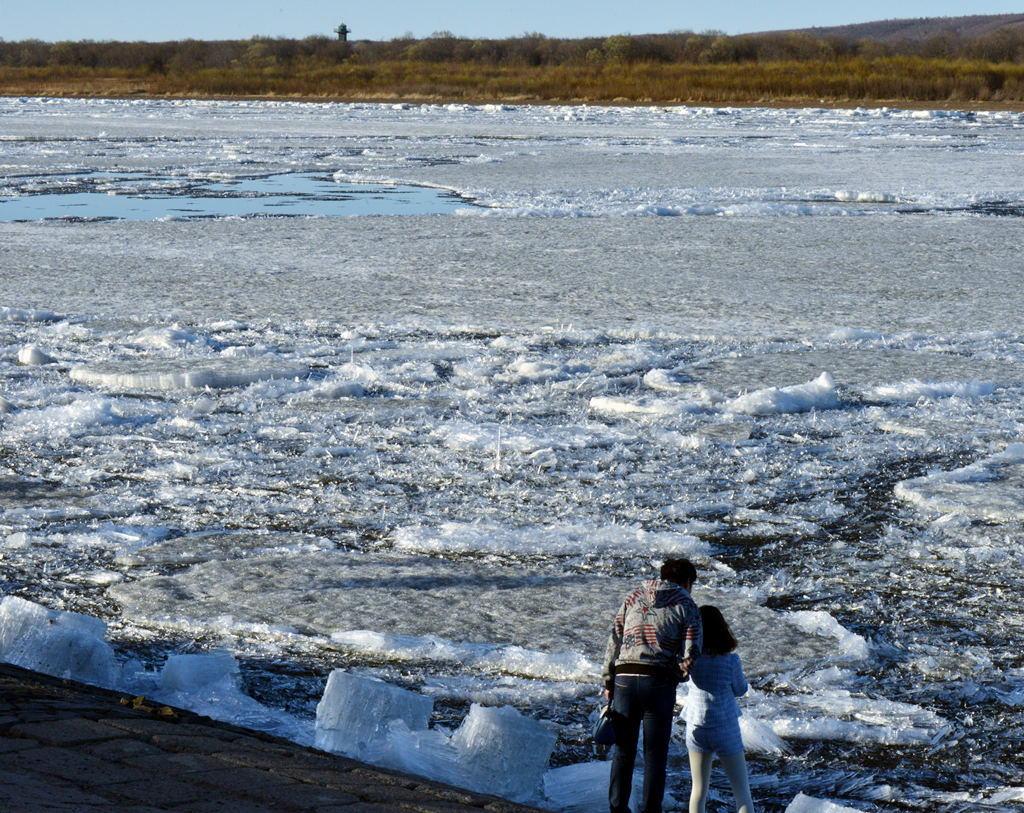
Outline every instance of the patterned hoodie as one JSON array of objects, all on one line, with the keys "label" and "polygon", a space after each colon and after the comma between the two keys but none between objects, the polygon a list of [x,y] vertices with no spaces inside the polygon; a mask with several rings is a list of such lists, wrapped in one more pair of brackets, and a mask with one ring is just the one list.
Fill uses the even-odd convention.
[{"label": "patterned hoodie", "polygon": [[702,643],[702,627],[699,609],[687,591],[675,582],[653,579],[644,582],[628,594],[615,617],[612,631],[608,641],[602,675],[605,687],[609,689],[613,688],[616,666],[631,664],[647,667],[663,667],[678,680],[685,680],[679,668],[679,662],[688,657],[695,658],[699,655]]}]

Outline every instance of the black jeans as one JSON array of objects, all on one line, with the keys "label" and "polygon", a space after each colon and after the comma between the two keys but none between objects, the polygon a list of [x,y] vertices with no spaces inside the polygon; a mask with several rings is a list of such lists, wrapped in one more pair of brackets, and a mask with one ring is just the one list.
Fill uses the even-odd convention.
[{"label": "black jeans", "polygon": [[642,675],[616,675],[612,704],[616,743],[613,750],[609,793],[610,813],[627,813],[640,728],[642,723],[644,735],[644,778],[640,812],[645,813],[660,813],[665,788],[667,756],[671,734],[677,682],[666,677]]}]

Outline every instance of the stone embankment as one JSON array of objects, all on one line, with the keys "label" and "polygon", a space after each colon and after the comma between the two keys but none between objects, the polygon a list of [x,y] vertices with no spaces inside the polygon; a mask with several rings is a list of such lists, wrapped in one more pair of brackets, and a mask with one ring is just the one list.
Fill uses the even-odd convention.
[{"label": "stone embankment", "polygon": [[0,809],[9,813],[38,813],[46,811],[145,813],[156,811],[259,813],[300,811],[312,813],[369,813],[373,811],[430,811],[438,813],[515,813],[536,809],[374,767],[277,738],[136,698],[0,663]]}]

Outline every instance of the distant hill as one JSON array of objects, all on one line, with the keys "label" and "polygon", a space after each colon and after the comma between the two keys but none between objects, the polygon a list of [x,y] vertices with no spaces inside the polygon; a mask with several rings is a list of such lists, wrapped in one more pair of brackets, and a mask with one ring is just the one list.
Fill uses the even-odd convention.
[{"label": "distant hill", "polygon": [[962,39],[974,39],[1005,29],[1024,31],[1024,13],[1021,14],[983,15],[882,20],[864,23],[830,27],[818,27],[758,33],[803,33],[818,38],[835,37],[852,42],[866,39],[889,43],[903,41],[922,42],[936,36],[952,34]]}]

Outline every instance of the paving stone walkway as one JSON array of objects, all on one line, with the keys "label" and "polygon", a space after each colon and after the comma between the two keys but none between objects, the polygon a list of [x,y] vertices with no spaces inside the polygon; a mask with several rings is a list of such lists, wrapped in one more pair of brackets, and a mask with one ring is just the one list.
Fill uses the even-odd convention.
[{"label": "paving stone walkway", "polygon": [[6,813],[40,813],[50,811],[148,813],[152,811],[243,813],[297,812],[328,813],[370,813],[374,811],[430,811],[438,813],[518,813],[537,809],[392,772],[148,701],[0,663],[0,809]]}]

